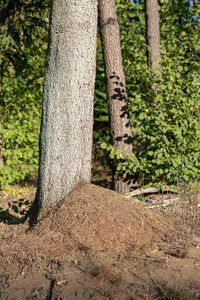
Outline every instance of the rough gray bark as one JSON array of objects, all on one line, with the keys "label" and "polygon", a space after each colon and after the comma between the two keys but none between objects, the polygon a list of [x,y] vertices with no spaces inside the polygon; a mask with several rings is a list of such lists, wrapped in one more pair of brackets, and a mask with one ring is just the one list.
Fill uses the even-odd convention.
[{"label": "rough gray bark", "polygon": [[35,221],[38,210],[41,210],[43,215],[53,207],[66,195],[72,190],[81,182],[90,182],[91,174],[92,137],[93,123],[93,100],[96,64],[96,42],[97,20],[97,0],[51,0],[48,49],[46,62],[43,95],[42,116],[40,138],[40,149],[38,183],[35,201],[33,206],[32,221]]},{"label": "rough gray bark", "polygon": [[[111,140],[114,147],[116,149],[124,150],[128,156],[129,155],[133,154],[132,149],[133,149],[132,142],[133,140],[130,122],[127,112],[127,99],[125,78],[122,61],[121,49],[120,44],[119,27],[116,13],[114,0],[99,0],[99,11],[100,31],[102,43],[107,87],[107,93],[110,123]],[[119,193],[123,194],[129,192],[131,182],[127,172],[121,173],[117,172],[115,167],[114,174],[114,190]]]},{"label": "rough gray bark", "polygon": [[148,62],[148,66],[154,71],[160,74],[161,76],[161,64],[160,43],[160,32],[159,19],[158,0],[145,0],[146,31],[146,39],[147,45],[149,49],[147,54]]}]

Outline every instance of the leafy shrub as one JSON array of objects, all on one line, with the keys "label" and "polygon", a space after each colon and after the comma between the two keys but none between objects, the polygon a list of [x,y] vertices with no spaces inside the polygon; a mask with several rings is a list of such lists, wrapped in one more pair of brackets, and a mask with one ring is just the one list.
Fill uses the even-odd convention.
[{"label": "leafy shrub", "polygon": [[143,5],[138,6],[132,2],[118,1],[118,13],[121,32],[121,39],[126,77],[127,89],[129,97],[129,111],[134,139],[133,145],[134,155],[130,156],[104,143],[100,145],[109,151],[112,159],[118,159],[118,170],[128,170],[142,178],[145,184],[162,181],[172,185],[178,176],[184,181],[199,178],[200,162],[200,94],[199,56],[200,48],[197,36],[199,31],[199,5],[190,7],[186,0],[170,6],[168,0],[162,0],[160,8],[161,34],[162,78],[157,77],[147,68],[146,53],[145,30],[144,9]]}]

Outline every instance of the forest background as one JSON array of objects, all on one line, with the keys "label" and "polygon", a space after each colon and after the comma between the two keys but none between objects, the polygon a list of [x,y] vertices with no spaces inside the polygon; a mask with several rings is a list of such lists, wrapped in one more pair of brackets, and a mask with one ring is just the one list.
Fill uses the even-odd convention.
[{"label": "forest background", "polygon": [[[128,170],[136,175],[141,185],[176,184],[177,179],[186,182],[191,182],[199,179],[200,171],[200,41],[200,3],[196,1],[179,0],[175,1],[167,0],[159,0],[160,26],[162,65],[162,77],[155,77],[153,73],[147,66],[147,50],[145,34],[145,20],[144,1],[115,0],[120,32],[121,43],[128,98],[128,109],[134,138],[133,147],[135,156],[125,156],[125,162],[121,160],[121,154],[109,144],[109,125],[105,77],[101,44],[99,34],[97,44],[97,64],[94,106],[94,122],[93,141],[97,152],[104,150],[105,163],[108,163],[108,156],[119,160],[118,169]],[[39,152],[38,146],[42,100],[42,93],[48,33],[49,1],[35,0],[31,1],[9,0],[0,5],[0,78],[1,82],[0,95],[0,185],[1,189],[13,182],[20,182],[37,173]],[[155,82],[159,86],[156,93],[152,93],[152,87]],[[150,106],[153,102],[157,108]]]}]

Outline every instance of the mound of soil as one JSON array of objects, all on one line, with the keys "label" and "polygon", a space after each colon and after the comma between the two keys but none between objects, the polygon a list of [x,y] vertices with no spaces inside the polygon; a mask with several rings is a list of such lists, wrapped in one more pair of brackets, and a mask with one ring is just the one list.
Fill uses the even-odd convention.
[{"label": "mound of soil", "polygon": [[26,225],[10,225],[9,230],[7,225],[2,225],[5,229],[5,235],[2,234],[1,239],[17,239],[25,249],[31,252],[34,250],[49,256],[60,257],[68,253],[74,247],[81,249],[94,247],[98,250],[102,250],[119,247],[132,249],[154,244],[161,241],[167,242],[174,231],[173,225],[165,218],[155,213],[141,205],[113,191],[91,184],[85,184],[80,186],[75,190],[70,193],[55,207],[47,217],[43,219],[35,226],[33,230],[29,231]]},{"label": "mound of soil", "polygon": [[[174,262],[159,246],[151,252],[151,247],[157,244],[162,245],[165,249],[175,232],[173,224],[166,218],[153,212],[144,206],[114,192],[91,184],[85,184],[70,193],[54,208],[48,216],[40,221],[31,231],[28,224],[11,225],[0,222],[0,298],[5,299],[55,299],[100,299],[126,299],[144,299],[144,294],[154,294],[157,289],[153,288],[152,292],[148,290],[151,277],[156,281],[160,276],[162,270],[165,281],[170,268],[169,278],[175,273]],[[199,279],[199,273],[196,268],[196,262],[200,260],[196,253],[191,252],[195,259],[188,258],[188,268],[194,271],[195,280]],[[142,256],[146,248],[151,254],[146,257]],[[194,294],[198,293],[196,281],[193,290]],[[152,277],[157,274],[157,278]],[[139,296],[135,298],[137,292]]]},{"label": "mound of soil", "polygon": [[166,240],[173,231],[173,226],[164,218],[157,215],[153,212],[139,204],[113,191],[91,184],[85,184],[69,194],[61,202],[52,212],[51,214],[36,227],[34,231],[44,234],[49,231],[53,234],[58,233],[62,235],[61,244],[65,239],[70,244],[69,240],[79,246],[86,247],[95,247],[98,249],[106,249],[112,247],[131,247],[148,245],[160,240]]}]

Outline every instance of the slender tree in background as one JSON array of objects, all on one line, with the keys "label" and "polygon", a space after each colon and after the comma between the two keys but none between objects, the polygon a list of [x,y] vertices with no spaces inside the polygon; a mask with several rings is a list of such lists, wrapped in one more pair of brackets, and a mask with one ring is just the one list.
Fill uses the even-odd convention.
[{"label": "slender tree in background", "polygon": [[87,0],[77,3],[73,0],[52,0],[51,5],[50,22],[48,48],[43,93],[43,105],[40,138],[39,172],[37,192],[32,211],[31,222],[35,222],[37,212],[41,210],[43,215],[46,213],[81,182],[90,182],[91,172],[92,139],[93,119],[93,101],[94,91],[96,56],[97,7],[97,0]]},{"label": "slender tree in background", "polygon": [[[124,150],[128,155],[132,155],[132,143],[133,141],[130,122],[127,112],[127,98],[125,78],[122,61],[119,31],[119,27],[116,13],[114,0],[99,0],[99,11],[100,31],[103,50],[104,63],[106,76],[108,106],[109,112],[111,141],[115,149]],[[114,190],[119,193],[123,194],[130,191],[130,180],[128,177],[128,171],[122,174],[117,171],[115,165],[114,170]]]},{"label": "slender tree in background", "polygon": [[145,0],[145,9],[146,29],[146,42],[148,47],[147,56],[148,62],[148,66],[154,71],[160,74],[161,76],[161,63],[160,42],[160,32],[159,19],[158,0]]}]

